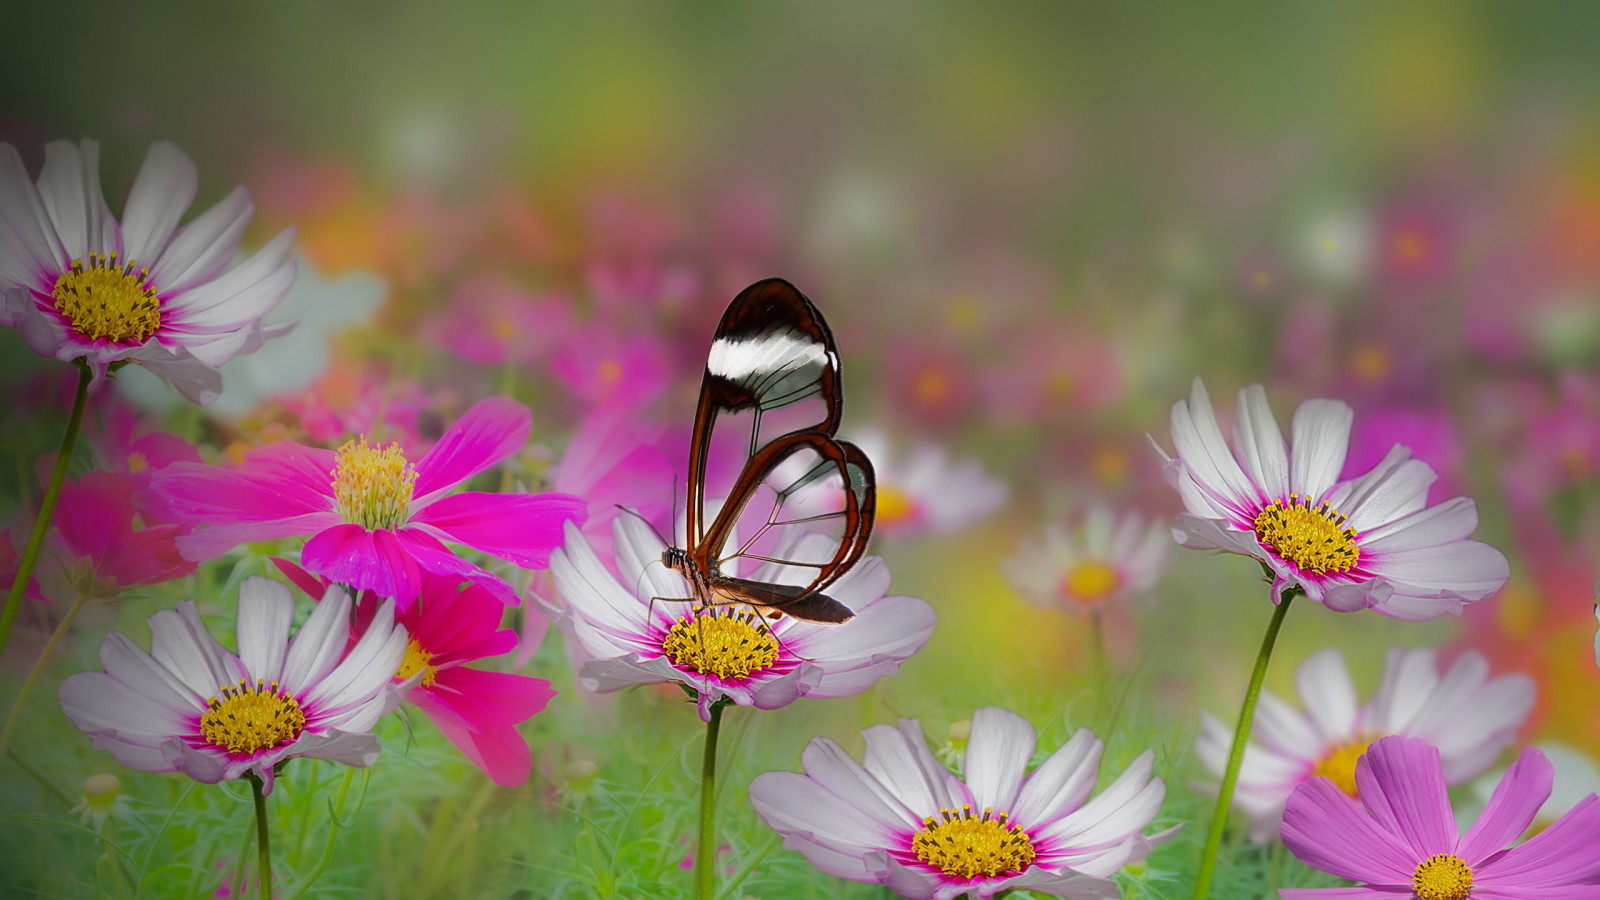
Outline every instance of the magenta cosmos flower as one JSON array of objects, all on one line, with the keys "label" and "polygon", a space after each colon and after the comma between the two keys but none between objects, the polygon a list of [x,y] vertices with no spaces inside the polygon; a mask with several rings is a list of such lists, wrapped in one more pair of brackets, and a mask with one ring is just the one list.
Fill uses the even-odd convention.
[{"label": "magenta cosmos flower", "polygon": [[1082,729],[1030,773],[1025,773],[1037,740],[1031,724],[1013,713],[992,706],[975,712],[961,779],[945,770],[930,751],[917,721],[902,719],[898,728],[882,725],[865,730],[865,759],[859,764],[830,739],[814,738],[801,757],[807,773],[769,772],[756,777],[749,790],[757,814],[822,871],[849,880],[881,883],[905,897],[945,900],[965,895],[986,899],[1003,890],[1022,889],[1071,898],[1114,900],[1122,895],[1110,876],[1124,865],[1145,858],[1153,842],[1166,836],[1141,833],[1157,813],[1165,793],[1163,781],[1151,778],[1153,753],[1147,750],[1093,800],[1087,800],[1097,778],[1103,745],[1091,732]]},{"label": "magenta cosmos flower", "polygon": [[1427,507],[1426,491],[1436,476],[1432,468],[1398,445],[1370,472],[1344,482],[1337,479],[1345,460],[1353,415],[1349,406],[1336,400],[1308,400],[1297,409],[1292,424],[1292,447],[1287,447],[1259,384],[1240,391],[1232,450],[1226,442],[1203,384],[1196,378],[1190,399],[1174,404],[1171,418],[1175,455],[1170,457],[1157,445],[1168,479],[1179,491],[1188,512],[1177,517],[1173,536],[1186,548],[1227,550],[1257,558],[1271,571],[1274,602],[1296,585],[1311,599],[1341,613],[1368,608],[1401,619],[1426,620],[1494,594],[1508,579],[1508,564],[1499,550],[1468,538],[1478,522],[1474,503],[1463,496]]},{"label": "magenta cosmos flower", "polygon": [[[1439,749],[1443,777],[1451,786],[1472,779],[1492,765],[1534,709],[1535,683],[1527,675],[1511,674],[1491,678],[1487,661],[1478,652],[1466,652],[1441,674],[1433,649],[1390,650],[1383,678],[1371,700],[1361,704],[1342,654],[1329,648],[1312,656],[1296,672],[1296,686],[1306,708],[1299,709],[1268,692],[1263,692],[1252,741],[1247,745],[1234,798],[1235,805],[1249,815],[1251,837],[1262,844],[1277,837],[1285,802],[1296,786],[1313,776],[1325,776],[1352,797],[1356,795],[1355,765],[1371,744],[1383,736],[1397,735],[1421,739]],[[1233,727],[1202,711],[1202,731],[1196,743],[1197,756],[1210,772],[1221,777],[1232,737]]]},{"label": "magenta cosmos flower", "polygon": [[330,590],[293,638],[288,636],[295,608],[287,585],[253,577],[240,584],[237,630],[240,655],[233,655],[208,635],[191,601],[151,616],[152,651],[147,654],[121,633],[108,634],[99,652],[104,671],[73,674],[63,682],[58,697],[69,720],[124,765],[136,770],[160,772],[180,771],[205,784],[239,778],[251,770],[271,789],[275,764],[294,756],[324,757],[357,767],[375,763],[381,748],[369,729],[401,699],[390,679],[406,654],[407,634],[394,620],[392,603],[383,603],[362,639],[346,650],[351,600],[342,590]]},{"label": "magenta cosmos flower", "polygon": [[1464,836],[1459,833],[1446,791],[1438,750],[1417,738],[1387,737],[1375,743],[1355,766],[1361,799],[1359,804],[1326,778],[1312,778],[1294,790],[1284,814],[1282,836],[1286,845],[1305,865],[1364,884],[1351,888],[1281,889],[1284,900],[1398,900],[1590,900],[1600,896],[1600,855],[1594,843],[1600,831],[1600,798],[1590,793],[1559,820],[1522,845],[1510,846],[1529,826],[1552,789],[1553,767],[1540,751],[1527,747],[1499,782],[1485,810]]},{"label": "magenta cosmos flower", "polygon": [[[525,782],[531,772],[532,756],[528,743],[515,727],[540,712],[557,693],[547,680],[531,676],[469,668],[464,664],[509,653],[519,643],[516,631],[499,628],[505,606],[484,588],[443,576],[425,574],[418,602],[397,617],[409,636],[405,656],[392,679],[416,685],[406,692],[404,700],[422,710],[460,752],[498,784],[511,787]],[[301,589],[316,597],[330,585],[291,563],[274,558],[280,570]],[[363,634],[377,603],[363,600],[356,616]]]},{"label": "magenta cosmos flower", "polygon": [[19,154],[9,145],[0,145],[0,238],[0,323],[15,325],[31,350],[66,361],[86,360],[97,383],[114,362],[136,362],[167,379],[190,400],[208,404],[222,391],[218,366],[238,354],[251,352],[282,329],[264,331],[260,320],[280,302],[295,277],[295,265],[289,254],[293,232],[289,229],[229,270],[253,209],[247,194],[240,188],[183,227],[177,223],[197,193],[198,175],[190,159],[170,143],[153,144],[132,186],[120,221],[110,213],[99,184],[97,143],[49,143],[37,185],[31,182]]},{"label": "magenta cosmos flower", "polygon": [[[880,557],[865,557],[829,589],[829,594],[857,613],[849,622],[831,626],[786,617],[768,623],[746,607],[726,605],[694,610],[689,603],[652,598],[688,598],[692,594],[680,575],[662,565],[663,543],[634,516],[620,516],[613,522],[617,576],[605,567],[576,526],[568,523],[565,545],[552,557],[550,569],[563,604],[557,615],[557,625],[588,658],[578,673],[587,689],[604,692],[642,683],[678,682],[696,691],[701,719],[709,721],[711,703],[721,698],[765,709],[779,708],[801,697],[837,697],[857,694],[891,673],[928,640],[936,619],[930,605],[910,596],[885,596],[891,577]],[[823,558],[809,542],[830,540],[820,535],[808,535],[794,550],[775,554],[798,559]],[[760,581],[781,580],[774,565],[766,564],[745,576]]]},{"label": "magenta cosmos flower", "polygon": [[395,599],[403,611],[417,598],[424,571],[469,580],[483,586],[505,604],[518,603],[516,591],[502,578],[456,555],[443,542],[462,543],[525,568],[543,568],[562,537],[562,523],[586,517],[586,501],[568,494],[500,494],[473,492],[447,494],[451,488],[522,449],[528,438],[532,417],[527,408],[506,397],[491,397],[474,404],[415,465],[397,444],[375,448],[358,439],[334,451],[283,441],[251,450],[237,469],[182,463],[167,466],[154,481],[157,493],[198,528],[177,541],[180,549],[191,560],[204,561],[243,543],[311,534],[300,555],[304,568],[353,589]]}]

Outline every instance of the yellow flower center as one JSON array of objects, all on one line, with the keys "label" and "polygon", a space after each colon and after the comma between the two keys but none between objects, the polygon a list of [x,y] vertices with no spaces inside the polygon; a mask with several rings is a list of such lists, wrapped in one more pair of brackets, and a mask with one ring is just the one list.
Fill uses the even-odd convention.
[{"label": "yellow flower center", "polygon": [[617,385],[621,380],[624,373],[623,367],[620,361],[613,357],[604,357],[597,365],[597,374],[602,384],[608,386]]},{"label": "yellow flower center", "polygon": [[383,448],[369,447],[364,436],[357,441],[349,441],[337,451],[337,463],[332,475],[338,511],[346,522],[360,525],[369,530],[393,529],[407,520],[417,474],[396,443]]},{"label": "yellow flower center", "polygon": [[108,256],[97,252],[89,254],[88,260],[74,259],[69,270],[58,277],[51,291],[54,307],[69,320],[74,331],[86,338],[125,344],[141,344],[157,332],[161,324],[160,301],[148,279],[148,269],[136,268],[132,261],[119,265],[118,254],[114,252]]},{"label": "yellow flower center", "polygon": [[1416,866],[1413,877],[1413,890],[1418,900],[1465,900],[1469,897],[1473,883],[1473,870],[1462,860],[1453,854],[1439,854],[1430,857]]},{"label": "yellow flower center", "polygon": [[1061,588],[1067,596],[1087,605],[1104,598],[1114,592],[1121,585],[1121,576],[1115,568],[1102,560],[1086,560],[1071,568],[1062,579]]},{"label": "yellow flower center", "polygon": [[663,651],[674,665],[700,673],[726,679],[746,677],[771,665],[778,657],[779,644],[768,627],[757,624],[755,616],[748,612],[736,612],[728,607],[715,607],[709,610],[702,609],[678,619],[662,643]]},{"label": "yellow flower center", "polygon": [[242,679],[236,686],[226,686],[219,689],[220,698],[215,696],[208,699],[207,710],[201,718],[201,734],[214,745],[233,753],[248,755],[291,743],[298,738],[306,724],[306,718],[297,701],[275,681],[269,684],[259,679],[253,687]]},{"label": "yellow flower center", "polygon": [[988,808],[976,816],[969,805],[964,805],[960,810],[941,809],[938,816],[924,819],[923,826],[913,838],[913,849],[920,860],[938,868],[945,874],[961,878],[993,877],[1022,871],[1031,865],[1037,854],[1028,835],[1019,826],[1009,823],[1009,813],[1003,811],[997,815]]},{"label": "yellow flower center", "polygon": [[928,405],[938,404],[949,398],[953,387],[950,376],[943,370],[935,367],[928,367],[917,372],[913,379],[911,389],[913,396],[918,402]]},{"label": "yellow flower center", "polygon": [[1356,543],[1357,532],[1352,528],[1344,527],[1347,518],[1324,502],[1313,508],[1311,498],[1292,493],[1288,501],[1275,500],[1261,511],[1254,520],[1254,531],[1259,541],[1302,571],[1320,574],[1347,572],[1357,565],[1361,553]]},{"label": "yellow flower center", "polygon": [[426,672],[419,683],[425,687],[434,684],[438,670],[431,662],[433,654],[423,648],[415,638],[411,638],[408,643],[404,657],[395,677],[401,680],[408,679],[420,671]]},{"label": "yellow flower center", "polygon": [[889,485],[878,485],[876,495],[876,521],[881,524],[888,525],[902,524],[911,520],[917,511],[917,502],[904,491]]},{"label": "yellow flower center", "polygon": [[1359,796],[1355,779],[1356,763],[1375,739],[1365,739],[1359,737],[1346,743],[1332,747],[1318,761],[1312,772],[1312,776],[1323,776],[1328,778],[1347,795],[1353,798]]}]

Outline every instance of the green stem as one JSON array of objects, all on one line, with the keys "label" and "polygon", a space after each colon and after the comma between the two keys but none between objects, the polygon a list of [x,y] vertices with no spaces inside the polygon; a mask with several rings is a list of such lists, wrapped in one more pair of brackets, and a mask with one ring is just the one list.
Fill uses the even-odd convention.
[{"label": "green stem", "polygon": [[0,731],[0,755],[4,755],[10,744],[11,738],[32,689],[81,609],[88,595],[87,590],[79,590],[73,603],[66,612],[39,655],[34,665],[21,686],[3,727]]},{"label": "green stem", "polygon": [[77,364],[79,371],[79,380],[66,432],[63,437],[38,515],[11,585],[4,608],[0,613],[0,652],[5,647],[48,531],[80,429],[92,376],[90,368],[80,360]]},{"label": "green stem", "polygon": [[695,853],[695,897],[699,900],[713,900],[715,884],[715,857],[716,853],[714,819],[714,805],[717,747],[723,708],[728,702],[725,697],[711,704],[704,749],[701,780],[700,821],[698,843]]},{"label": "green stem", "polygon": [[260,897],[264,900],[271,900],[272,894],[271,857],[266,806],[262,779],[252,771],[247,771],[246,775],[252,786],[254,801],[256,830],[257,836]]},{"label": "green stem", "polygon": [[1282,600],[1275,608],[1260,648],[1240,713],[1195,883],[1194,900],[1206,900],[1242,761],[1268,664],[1280,628],[1298,588],[1284,591]]}]

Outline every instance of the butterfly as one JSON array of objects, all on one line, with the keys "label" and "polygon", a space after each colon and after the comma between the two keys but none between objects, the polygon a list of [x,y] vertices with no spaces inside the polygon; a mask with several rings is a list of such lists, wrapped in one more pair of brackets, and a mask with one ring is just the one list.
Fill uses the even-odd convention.
[{"label": "butterfly", "polygon": [[[774,618],[782,614],[812,622],[841,623],[853,617],[853,610],[824,593],[862,557],[872,530],[876,507],[874,471],[868,457],[855,445],[835,437],[843,413],[839,353],[830,329],[811,301],[788,281],[772,277],[748,286],[730,302],[713,336],[694,419],[688,469],[686,548],[667,548],[662,563],[683,575],[694,596],[685,599],[707,606],[744,603]],[[726,426],[737,418],[749,417],[749,445],[742,449],[743,462],[720,509],[707,519],[706,496],[712,455],[725,451],[714,439],[720,421]],[[758,581],[723,572],[736,559],[770,563],[785,581]],[[808,533],[804,539],[789,533],[792,528]]]}]

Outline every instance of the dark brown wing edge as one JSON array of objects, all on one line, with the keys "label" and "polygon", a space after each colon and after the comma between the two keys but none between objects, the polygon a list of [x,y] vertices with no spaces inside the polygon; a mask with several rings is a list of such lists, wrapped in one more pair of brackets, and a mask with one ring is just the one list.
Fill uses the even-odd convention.
[{"label": "dark brown wing edge", "polygon": [[709,579],[710,587],[724,595],[735,594],[752,606],[774,609],[795,618],[815,622],[834,624],[841,623],[854,617],[854,612],[841,602],[807,586],[758,582],[719,575]]}]

